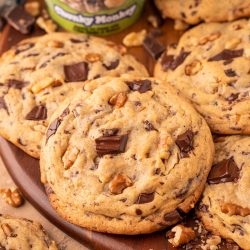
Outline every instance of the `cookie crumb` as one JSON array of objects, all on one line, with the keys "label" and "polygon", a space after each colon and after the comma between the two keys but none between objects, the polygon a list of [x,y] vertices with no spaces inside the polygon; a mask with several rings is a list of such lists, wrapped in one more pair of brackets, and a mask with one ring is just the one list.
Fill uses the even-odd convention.
[{"label": "cookie crumb", "polygon": [[126,35],[123,40],[123,44],[128,47],[133,47],[140,46],[142,45],[147,33],[148,32],[144,29],[138,32],[132,32]]}]

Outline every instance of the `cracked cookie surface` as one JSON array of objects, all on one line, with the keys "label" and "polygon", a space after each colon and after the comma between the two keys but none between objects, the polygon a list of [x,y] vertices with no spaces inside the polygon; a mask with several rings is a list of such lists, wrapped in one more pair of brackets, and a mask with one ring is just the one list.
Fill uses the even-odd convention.
[{"label": "cracked cookie surface", "polygon": [[40,150],[40,144],[48,123],[50,117],[57,106],[67,97],[77,90],[83,87],[85,80],[92,79],[107,75],[116,76],[127,74],[138,76],[148,76],[145,67],[135,60],[132,56],[125,54],[124,48],[103,39],[82,35],[70,33],[53,33],[51,34],[23,41],[1,56],[0,63],[0,135],[9,140],[27,153],[34,157],[39,158]]},{"label": "cracked cookie surface", "polygon": [[158,62],[155,68],[155,77],[166,80],[181,91],[193,104],[206,120],[213,132],[225,134],[250,134],[249,116],[250,108],[250,84],[249,64],[250,60],[250,46],[249,39],[250,21],[243,19],[235,22],[221,24],[217,23],[206,24],[202,24],[186,32],[181,38],[177,46],[170,46]]},{"label": "cracked cookie surface", "polygon": [[213,160],[213,144],[210,131],[205,121],[183,97],[171,86],[153,78],[137,78],[133,77],[119,78],[112,78],[107,77],[87,82],[82,90],[58,108],[52,118],[43,143],[41,157],[41,168],[42,180],[45,185],[51,204],[61,216],[72,223],[97,231],[119,234],[133,234],[148,233],[162,229],[176,223],[182,219],[182,214],[187,212],[194,206],[202,191]]},{"label": "cracked cookie surface", "polygon": [[217,22],[232,21],[242,17],[250,16],[250,2],[243,0],[228,0],[226,1],[208,0],[154,0],[157,6],[161,12],[164,18],[170,18],[184,22],[187,24],[193,25],[199,23],[203,21],[208,22]]},{"label": "cracked cookie surface", "polygon": [[250,249],[250,240],[249,236],[250,232],[250,209],[249,194],[250,186],[249,182],[250,174],[250,138],[246,136],[230,136],[217,138],[215,142],[215,155],[214,164],[209,175],[203,196],[197,212],[201,218],[206,228],[210,230],[214,233],[233,240],[243,249]]},{"label": "cracked cookie surface", "polygon": [[15,218],[10,216],[4,215],[0,215],[0,249],[6,250],[11,249],[21,249],[50,250],[56,250],[58,249],[55,242],[51,240],[40,224],[26,219],[20,218]]}]

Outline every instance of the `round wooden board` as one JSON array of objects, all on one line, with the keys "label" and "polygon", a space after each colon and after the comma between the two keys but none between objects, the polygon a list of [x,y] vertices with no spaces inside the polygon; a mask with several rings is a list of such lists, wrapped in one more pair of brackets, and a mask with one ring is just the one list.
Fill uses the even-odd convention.
[{"label": "round wooden board", "polygon": [[[86,246],[92,249],[101,250],[133,250],[147,250],[151,249],[156,250],[169,250],[174,249],[165,237],[165,231],[159,232],[153,234],[132,236],[116,235],[98,233],[89,231],[85,229],[71,224],[59,217],[49,204],[44,188],[40,181],[39,161],[29,156],[15,146],[0,137],[0,153],[7,168],[10,174],[27,199],[49,220],[60,229]],[[143,29],[149,31],[153,29],[147,22],[147,17],[151,14],[155,14],[156,10],[151,0],[148,0],[142,16],[138,22],[123,32],[108,37],[106,38],[120,44],[124,36],[133,31],[139,31]],[[2,53],[21,40],[33,36],[42,34],[44,32],[37,28],[29,35],[22,35],[7,25],[0,37],[0,54]],[[163,32],[162,36],[156,38],[164,44],[171,44],[177,42],[181,34],[173,29],[173,21],[167,19],[160,28]],[[134,48],[128,48],[128,53],[133,55],[148,68],[151,75],[152,75],[155,62],[141,46]],[[187,221],[189,225],[195,222],[190,216]]]}]

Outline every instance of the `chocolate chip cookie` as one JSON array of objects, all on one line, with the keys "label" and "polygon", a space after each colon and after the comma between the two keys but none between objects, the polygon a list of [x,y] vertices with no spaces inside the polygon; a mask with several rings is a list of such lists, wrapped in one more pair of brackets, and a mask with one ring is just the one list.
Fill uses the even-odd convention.
[{"label": "chocolate chip cookie", "polygon": [[40,150],[40,144],[48,123],[50,116],[58,105],[67,97],[77,90],[82,88],[86,80],[98,78],[106,75],[117,76],[128,74],[139,76],[147,76],[147,72],[144,66],[135,60],[132,56],[125,54],[124,48],[106,40],[88,36],[70,33],[55,33],[44,36],[29,39],[22,42],[3,55],[0,60],[0,135],[9,140],[27,153],[34,157],[39,158]]},{"label": "chocolate chip cookie", "polygon": [[51,240],[40,224],[26,219],[14,218],[9,216],[5,216],[0,214],[0,249],[6,250],[11,249],[19,249],[26,250],[30,249],[49,250],[54,250],[58,249],[55,242]]},{"label": "chocolate chip cookie", "polygon": [[250,134],[250,128],[249,117],[250,109],[250,76],[249,72],[250,54],[250,44],[249,40],[250,22],[246,19],[233,22],[220,24],[218,23],[202,24],[186,32],[181,38],[177,46],[174,45],[167,48],[167,52],[162,55],[155,68],[155,76],[168,81],[174,86],[178,88],[193,104],[206,120],[213,132],[225,134]]},{"label": "chocolate chip cookie", "polygon": [[165,0],[155,0],[156,5],[161,12],[164,18],[171,18],[176,20],[176,22],[183,22],[192,25],[197,24],[203,21],[208,22],[217,22],[232,21],[242,17],[250,16],[250,1],[240,0],[229,0],[225,1],[211,0]]},{"label": "chocolate chip cookie", "polygon": [[250,184],[249,180],[250,176],[250,138],[246,136],[230,136],[218,138],[215,144],[215,155],[214,164],[208,177],[207,184],[201,202],[197,211],[198,214],[201,218],[206,228],[217,234],[221,235],[222,237],[232,239],[243,249],[250,249],[250,240],[249,236],[250,224],[250,207],[249,196]]},{"label": "chocolate chip cookie", "polygon": [[137,78],[133,77],[115,78],[106,77],[87,82],[82,90],[69,100],[59,107],[53,116],[47,130],[42,149],[41,158],[41,173],[43,182],[52,205],[61,216],[72,223],[97,231],[119,234],[133,234],[148,233],[165,228],[176,223],[182,219],[183,214],[189,211],[194,206],[202,191],[213,160],[213,143],[209,129],[205,121],[183,97],[173,88],[169,85],[153,78]]}]

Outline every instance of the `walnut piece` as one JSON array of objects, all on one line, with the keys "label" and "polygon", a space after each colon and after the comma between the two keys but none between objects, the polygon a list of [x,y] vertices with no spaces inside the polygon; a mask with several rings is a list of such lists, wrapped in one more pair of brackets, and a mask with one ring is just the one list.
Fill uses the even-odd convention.
[{"label": "walnut piece", "polygon": [[9,189],[10,188],[6,189],[0,189],[0,193],[5,202],[15,208],[19,207],[24,203],[24,199],[20,192],[18,188],[13,188]]},{"label": "walnut piece", "polygon": [[159,26],[159,21],[157,16],[153,15],[149,15],[147,19],[147,20],[154,28],[158,28]]},{"label": "walnut piece", "polygon": [[211,249],[212,250],[212,249],[216,250],[218,249],[217,244],[218,246],[221,242],[221,237],[219,236],[213,235],[207,239],[206,242],[205,248],[207,249]]},{"label": "walnut piece", "polygon": [[144,29],[139,32],[132,32],[126,35],[123,40],[123,44],[128,47],[142,46],[140,45],[142,45],[147,33],[145,29]]},{"label": "walnut piece", "polygon": [[159,148],[160,158],[163,159],[168,159],[170,155],[169,149],[173,142],[172,138],[171,137],[171,136],[164,134],[163,133],[160,137]]},{"label": "walnut piece", "polygon": [[189,76],[197,74],[202,68],[202,65],[200,61],[198,60],[194,60],[193,62],[187,65],[186,64],[185,70],[185,74]]},{"label": "walnut piece", "polygon": [[122,174],[119,174],[115,176],[109,184],[109,191],[113,194],[118,194],[122,193],[123,190],[128,187],[132,185],[132,182],[129,177],[126,176]]},{"label": "walnut piece", "polygon": [[243,217],[250,215],[250,209],[248,208],[244,208],[238,205],[230,203],[226,203],[222,205],[221,204],[221,209],[222,213],[225,213],[229,215],[230,216],[235,215],[239,215]]},{"label": "walnut piece", "polygon": [[75,147],[72,147],[68,149],[64,155],[62,160],[63,160],[65,170],[69,169],[73,164],[77,158],[77,157],[79,153],[79,149]]},{"label": "walnut piece", "polygon": [[94,53],[88,53],[85,58],[86,58],[87,61],[92,63],[93,62],[102,61],[102,56],[100,54]]},{"label": "walnut piece", "polygon": [[39,92],[48,87],[51,86],[55,87],[58,86],[62,85],[63,79],[55,79],[52,77],[46,77],[44,78],[38,82],[36,84],[35,82],[33,86],[31,86],[31,91],[35,94],[39,93]]},{"label": "walnut piece", "polygon": [[33,2],[29,2],[25,3],[24,7],[27,12],[31,15],[35,17],[39,16],[40,12],[40,7],[41,7],[39,2],[37,1],[31,1]]},{"label": "walnut piece", "polygon": [[127,99],[127,97],[126,93],[121,92],[121,93],[116,94],[110,98],[109,103],[114,106],[118,108],[122,107],[125,103]]},{"label": "walnut piece", "polygon": [[230,39],[227,43],[226,41],[225,48],[226,49],[235,49],[240,42],[241,44],[241,39],[239,38],[235,38],[231,40]]},{"label": "walnut piece", "polygon": [[192,228],[186,227],[182,225],[177,225],[171,229],[170,233],[168,232],[166,236],[171,239],[168,239],[168,240],[174,247],[178,247],[182,245],[187,243],[192,240],[195,239],[196,236],[194,231]]},{"label": "walnut piece", "polygon": [[11,236],[13,231],[9,224],[5,223],[4,222],[1,226],[2,229],[6,237],[10,237]]},{"label": "walnut piece", "polygon": [[53,40],[48,42],[48,47],[53,48],[63,48],[64,46],[63,42],[57,41],[58,40]]},{"label": "walnut piece", "polygon": [[40,16],[36,21],[37,25],[47,33],[51,33],[56,31],[57,29],[57,25],[50,19],[45,19],[44,17]]},{"label": "walnut piece", "polygon": [[209,34],[211,35],[201,37],[199,41],[199,45],[203,45],[210,41],[214,41],[215,40],[221,36],[221,33],[219,32],[215,32],[213,33]]}]

